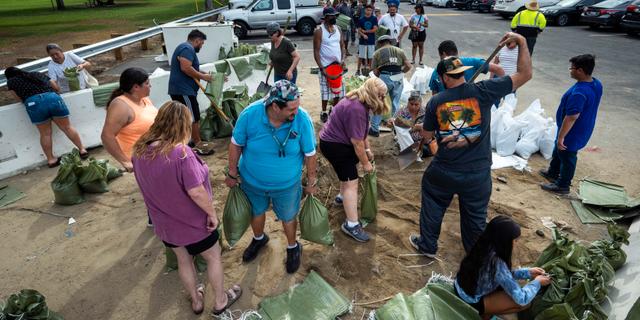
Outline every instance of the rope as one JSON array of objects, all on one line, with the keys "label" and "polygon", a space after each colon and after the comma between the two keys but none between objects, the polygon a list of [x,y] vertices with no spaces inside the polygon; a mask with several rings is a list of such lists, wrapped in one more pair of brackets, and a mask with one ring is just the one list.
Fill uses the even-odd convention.
[{"label": "rope", "polygon": [[423,256],[427,257],[428,256],[425,254],[401,254],[397,256],[396,261],[398,264],[406,268],[419,268],[429,266],[435,262],[436,261],[440,262],[441,263],[444,261],[439,258],[435,257],[432,258],[430,257],[427,258],[434,260],[426,264],[412,265],[406,265],[400,262],[400,258],[402,257],[419,256]]},{"label": "rope", "polygon": [[[248,310],[244,311],[240,310],[228,310],[223,313],[219,315],[212,315],[214,319],[225,320],[246,320],[250,319],[251,316],[256,316],[258,320],[259,319],[263,319],[262,317],[257,311],[253,310]],[[237,318],[236,316],[237,313]]]},{"label": "rope", "polygon": [[362,306],[369,305],[377,303],[386,301],[393,298],[396,295],[393,295],[388,297],[373,301],[365,302],[353,302],[352,305],[357,306]]}]

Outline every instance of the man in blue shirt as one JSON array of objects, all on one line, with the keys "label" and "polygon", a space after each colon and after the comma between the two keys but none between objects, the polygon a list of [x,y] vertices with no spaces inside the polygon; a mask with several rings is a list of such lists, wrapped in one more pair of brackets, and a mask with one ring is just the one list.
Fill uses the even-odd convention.
[{"label": "man in blue shirt", "polygon": [[205,155],[212,154],[213,150],[204,147],[201,141],[199,126],[200,114],[199,106],[197,100],[198,86],[194,79],[200,80],[211,81],[211,76],[207,73],[199,71],[199,62],[197,54],[203,46],[206,39],[206,35],[197,29],[193,29],[188,36],[187,41],[177,46],[172,56],[168,89],[168,93],[172,100],[178,101],[186,105],[191,110],[192,116],[192,136],[189,145],[200,155]]},{"label": "man in blue shirt", "polygon": [[[480,58],[466,57],[458,57],[458,50],[456,44],[451,40],[446,40],[441,42],[438,48],[438,52],[441,60],[447,57],[457,56],[464,66],[468,66],[472,67],[464,72],[464,76],[466,81],[470,80],[477,70],[481,69],[486,60]],[[432,92],[432,96],[445,90],[441,77],[438,76],[436,70],[434,70],[429,83],[429,87]],[[492,72],[499,77],[504,76],[504,70],[498,65],[493,63],[489,63],[488,68],[482,69],[482,73]]]},{"label": "man in blue shirt", "polygon": [[599,105],[603,91],[601,81],[591,76],[595,65],[595,56],[588,53],[570,58],[571,65],[569,69],[570,76],[577,81],[563,96],[557,111],[556,118],[558,129],[556,144],[548,170],[543,170],[539,173],[550,182],[541,185],[542,189],[559,194],[569,194],[571,182],[574,175],[577,161],[577,152],[587,144],[594,128]]},{"label": "man in blue shirt", "polygon": [[377,18],[373,14],[373,8],[370,4],[365,6],[365,15],[358,20],[358,27],[357,31],[360,36],[359,39],[359,46],[358,55],[359,57],[357,65],[357,72],[360,73],[361,67],[362,64],[366,65],[369,71],[371,68],[371,63],[375,49],[375,45],[376,41],[375,36],[378,26]]},{"label": "man in blue shirt", "polygon": [[271,203],[276,216],[281,220],[288,244],[287,249],[286,272],[295,273],[299,267],[302,247],[296,240],[296,216],[299,210],[302,193],[301,179],[303,163],[307,166],[307,185],[304,192],[311,194],[316,193],[316,138],[311,118],[305,110],[300,107],[299,91],[296,85],[286,80],[280,80],[275,83],[266,97],[253,103],[243,110],[238,119],[229,146],[229,171],[225,180],[228,187],[233,187],[241,180],[240,186],[250,201],[253,215],[251,223],[254,236],[252,242],[244,252],[242,261],[249,262],[255,259],[259,252],[269,242],[269,237],[264,233],[265,213]]}]

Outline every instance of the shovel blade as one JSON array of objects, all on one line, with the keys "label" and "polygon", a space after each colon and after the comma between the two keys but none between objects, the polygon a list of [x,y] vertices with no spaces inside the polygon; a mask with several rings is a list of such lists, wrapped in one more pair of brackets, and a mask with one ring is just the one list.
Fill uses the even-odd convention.
[{"label": "shovel blade", "polygon": [[405,169],[415,162],[417,161],[418,157],[417,153],[410,148],[407,148],[409,149],[405,151],[400,153],[397,157],[398,165],[399,163],[399,168],[401,171]]},{"label": "shovel blade", "polygon": [[257,88],[256,91],[260,93],[264,94],[268,93],[271,88],[271,86],[264,82],[261,82]]}]

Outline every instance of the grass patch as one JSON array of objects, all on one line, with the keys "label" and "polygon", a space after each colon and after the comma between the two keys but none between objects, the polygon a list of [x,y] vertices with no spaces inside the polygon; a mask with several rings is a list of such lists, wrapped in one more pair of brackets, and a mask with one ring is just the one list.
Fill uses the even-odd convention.
[{"label": "grass patch", "polygon": [[107,29],[111,27],[126,28],[134,31],[139,26],[149,27],[154,25],[153,19],[160,24],[191,15],[196,14],[196,1],[198,2],[198,8],[201,12],[205,6],[203,0],[116,0],[116,6],[89,8],[85,4],[87,0],[65,0],[66,10],[59,11],[52,8],[50,1],[36,0],[0,0],[0,28],[0,45],[12,40],[22,39],[26,37],[52,35],[64,32],[78,33],[91,30]]}]

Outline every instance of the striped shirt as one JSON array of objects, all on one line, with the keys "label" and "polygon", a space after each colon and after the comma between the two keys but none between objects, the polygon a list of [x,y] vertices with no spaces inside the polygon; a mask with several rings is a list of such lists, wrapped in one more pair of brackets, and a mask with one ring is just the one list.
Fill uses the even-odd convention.
[{"label": "striped shirt", "polygon": [[509,48],[505,46],[500,51],[498,55],[499,64],[503,69],[505,73],[505,76],[509,76],[517,72],[518,47],[517,46],[513,49],[509,49]]}]

